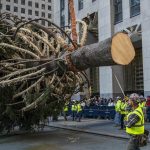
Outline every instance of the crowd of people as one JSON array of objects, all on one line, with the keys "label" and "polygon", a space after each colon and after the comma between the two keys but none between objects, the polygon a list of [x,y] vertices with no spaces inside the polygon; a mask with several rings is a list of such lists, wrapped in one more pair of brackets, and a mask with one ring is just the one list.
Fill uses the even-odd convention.
[{"label": "crowd of people", "polygon": [[[114,106],[116,112],[114,121],[117,127],[119,125],[121,130],[126,129],[126,134],[127,132],[130,136],[130,140],[128,146],[128,150],[140,150],[139,146],[145,146],[147,142],[149,132],[146,130],[144,124],[146,116],[146,111],[147,105],[149,108],[150,101],[150,97],[146,99],[142,96],[137,95],[139,94],[134,93],[129,96],[125,96],[124,98],[119,97],[119,95],[114,101],[112,98],[106,99],[98,97],[92,97],[91,99],[84,101],[77,101],[73,100],[71,103],[72,119],[73,121],[76,120],[80,121],[81,120],[82,112],[85,106],[104,106],[102,105],[109,106]],[[67,122],[67,119],[68,103],[66,103],[64,107],[64,117]]]},{"label": "crowd of people", "polygon": [[98,106],[104,106],[102,105],[109,106],[115,106],[115,100],[114,100],[111,98],[102,98],[95,96],[93,97],[92,97],[89,99],[85,101],[85,105],[90,106],[95,106],[93,105]]},{"label": "crowd of people", "polygon": [[[127,114],[129,108],[127,108],[128,99],[127,95],[125,98],[122,98],[119,96],[114,99],[110,98],[100,98],[99,96],[95,96],[88,99],[84,99],[80,101],[76,100],[72,100],[71,102],[67,102],[64,107],[63,110],[64,118],[67,122],[67,117],[69,109],[71,110],[71,115],[73,119],[72,119],[73,121],[78,119],[78,121],[80,121],[82,116],[82,113],[85,107],[87,108],[88,107],[93,108],[93,106],[114,106],[116,112],[115,121],[117,127],[120,122],[121,128],[122,130],[123,128],[123,124],[125,116],[125,114]],[[141,103],[143,103],[142,105],[146,106],[150,106],[150,97],[146,103],[146,99],[142,96],[140,96]],[[124,110],[125,109],[127,110]],[[146,116],[146,113],[145,114]]]}]

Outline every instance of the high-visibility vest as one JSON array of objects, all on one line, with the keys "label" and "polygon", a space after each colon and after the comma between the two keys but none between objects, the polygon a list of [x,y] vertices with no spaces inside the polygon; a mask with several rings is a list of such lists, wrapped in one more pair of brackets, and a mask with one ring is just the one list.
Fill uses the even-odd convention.
[{"label": "high-visibility vest", "polygon": [[115,110],[116,112],[120,112],[120,110],[121,100],[118,100],[115,106]]},{"label": "high-visibility vest", "polygon": [[125,110],[127,106],[128,105],[124,102],[121,102],[120,109],[120,113],[122,114],[126,114],[126,110]]},{"label": "high-visibility vest", "polygon": [[82,110],[81,104],[77,104],[77,112],[81,112]]},{"label": "high-visibility vest", "polygon": [[63,110],[65,111],[63,112],[67,112],[68,111],[68,107],[69,106],[65,105]]},{"label": "high-visibility vest", "polygon": [[143,103],[139,103],[139,106],[142,108],[144,108],[146,104],[146,102],[141,102]]},{"label": "high-visibility vest", "polygon": [[129,120],[129,116],[132,114],[134,114],[138,115],[140,119],[135,125],[130,128],[126,127],[126,132],[129,134],[133,135],[137,135],[144,134],[144,115],[141,107],[138,107],[138,108],[134,110],[134,111],[129,113],[127,117],[127,122]]},{"label": "high-visibility vest", "polygon": [[77,111],[77,106],[73,104],[71,108],[72,111]]}]

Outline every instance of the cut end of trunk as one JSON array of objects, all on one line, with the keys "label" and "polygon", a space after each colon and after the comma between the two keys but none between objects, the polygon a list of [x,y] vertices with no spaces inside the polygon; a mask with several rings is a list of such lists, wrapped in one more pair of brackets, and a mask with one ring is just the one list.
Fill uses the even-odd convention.
[{"label": "cut end of trunk", "polygon": [[123,65],[127,65],[134,59],[135,55],[135,51],[133,46],[131,40],[127,34],[123,33],[117,33],[112,39],[111,51],[112,57],[115,63],[116,62],[118,64]]}]

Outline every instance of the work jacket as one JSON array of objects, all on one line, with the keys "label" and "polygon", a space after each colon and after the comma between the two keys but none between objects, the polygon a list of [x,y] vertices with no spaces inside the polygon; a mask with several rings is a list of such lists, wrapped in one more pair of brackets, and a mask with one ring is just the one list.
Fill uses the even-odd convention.
[{"label": "work jacket", "polygon": [[144,134],[144,115],[141,107],[138,107],[138,108],[134,110],[134,111],[129,113],[127,116],[127,123],[129,120],[129,116],[133,114],[134,114],[138,115],[140,119],[139,120],[136,124],[129,128],[130,127],[126,127],[126,131],[128,134],[135,135],[139,135]]}]

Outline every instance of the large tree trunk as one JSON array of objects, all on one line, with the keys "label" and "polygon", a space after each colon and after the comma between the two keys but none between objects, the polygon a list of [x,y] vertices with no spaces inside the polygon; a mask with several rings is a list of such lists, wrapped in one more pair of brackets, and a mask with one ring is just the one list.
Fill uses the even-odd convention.
[{"label": "large tree trunk", "polygon": [[99,43],[88,45],[81,48],[71,54],[71,60],[73,65],[79,70],[84,70],[88,68],[102,66],[109,66],[118,64],[122,65],[126,65],[130,63],[133,59],[135,55],[135,52],[132,44],[130,39],[127,34],[123,33],[118,33],[111,38],[109,38]]}]

